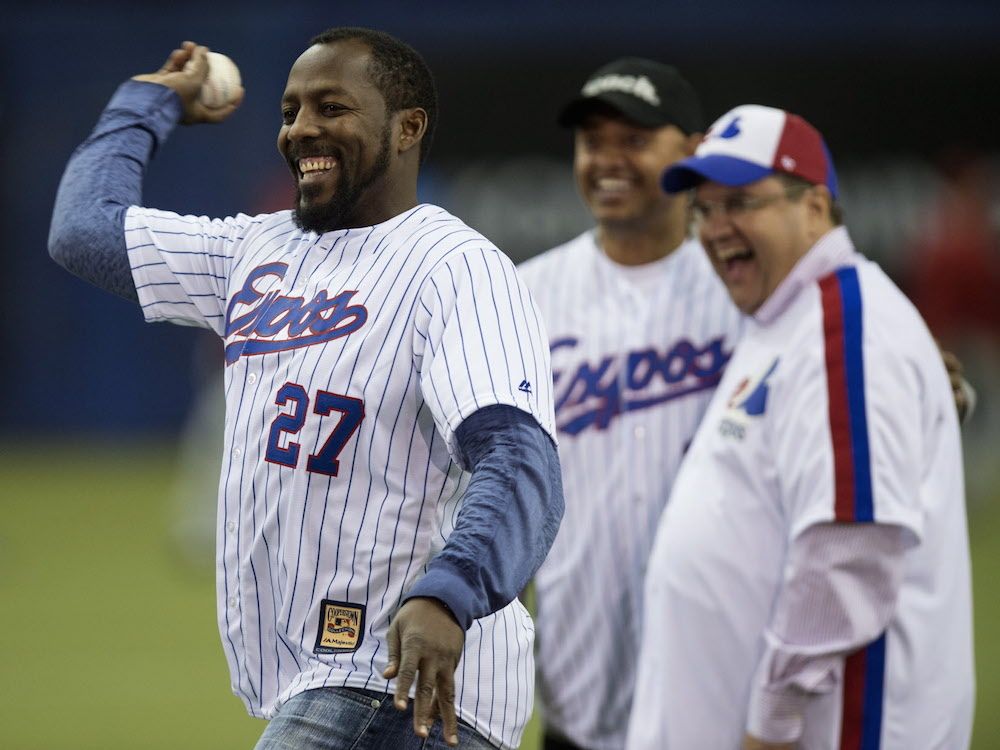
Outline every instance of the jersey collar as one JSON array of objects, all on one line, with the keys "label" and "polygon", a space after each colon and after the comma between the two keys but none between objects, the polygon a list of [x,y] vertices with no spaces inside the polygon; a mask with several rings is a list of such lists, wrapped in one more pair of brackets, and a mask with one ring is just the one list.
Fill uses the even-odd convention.
[{"label": "jersey collar", "polygon": [[761,325],[768,325],[780,316],[804,288],[840,267],[851,263],[856,255],[856,251],[845,226],[838,226],[826,233],[816,243],[796,264],[788,275],[753,315],[755,322]]}]

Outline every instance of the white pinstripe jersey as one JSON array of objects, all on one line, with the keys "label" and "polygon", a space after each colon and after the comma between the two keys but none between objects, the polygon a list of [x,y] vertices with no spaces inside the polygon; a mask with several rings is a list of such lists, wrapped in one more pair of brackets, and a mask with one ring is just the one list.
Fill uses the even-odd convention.
[{"label": "white pinstripe jersey", "polygon": [[[213,220],[136,207],[127,211],[126,235],[133,275],[146,319],[207,326],[225,339],[226,445],[219,492],[218,579],[219,624],[234,689],[254,716],[269,718],[293,695],[319,686],[351,686],[392,692],[392,684],[379,677],[387,662],[386,634],[391,615],[452,531],[470,475],[456,462],[455,428],[471,413],[490,404],[509,404],[529,413],[554,435],[549,356],[537,309],[508,259],[479,234],[438,207],[423,204],[377,226],[314,234],[297,230],[289,212]],[[531,711],[533,623],[518,600],[472,624],[455,678],[459,716],[498,746],[516,747]]]},{"label": "white pinstripe jersey", "polygon": [[697,242],[689,240],[660,262],[632,268],[616,265],[597,247],[593,232],[588,232],[521,265],[520,269],[540,308],[550,337],[566,511],[556,541],[536,577],[539,687],[547,726],[585,749],[608,750],[624,748],[639,646],[644,572],[657,525],[682,456],[697,427],[741,330],[740,317]]}]

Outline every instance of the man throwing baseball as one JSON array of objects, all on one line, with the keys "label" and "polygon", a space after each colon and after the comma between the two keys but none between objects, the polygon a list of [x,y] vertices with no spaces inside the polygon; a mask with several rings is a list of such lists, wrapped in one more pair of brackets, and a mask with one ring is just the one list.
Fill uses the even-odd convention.
[{"label": "man throwing baseball", "polygon": [[206,48],[185,42],[155,74],[138,76],[118,89],[93,133],[71,158],[57,196],[50,238],[50,254],[75,274],[140,304],[146,319],[210,327],[224,340],[227,414],[218,517],[218,621],[234,689],[254,716],[272,719],[257,748],[516,747],[532,710],[532,624],[516,597],[547,553],[562,514],[560,471],[555,449],[548,347],[533,301],[506,257],[490,242],[439,207],[416,203],[417,173],[430,145],[438,109],[432,74],[415,51],[384,33],[346,27],[318,35],[292,66],[281,102],[278,147],[296,182],[295,208],[273,214],[212,219],[140,207],[143,168],[177,123],[221,122],[233,112],[240,98],[211,110],[198,96],[207,74]]},{"label": "man throwing baseball", "polygon": [[969,742],[974,698],[970,578],[959,426],[949,380],[934,341],[914,308],[881,270],[856,251],[840,219],[837,178],[821,134],[801,118],[774,108],[751,105],[736,108],[715,122],[695,154],[667,170],[662,183],[669,194],[694,190],[693,209],[707,256],[748,324],[685,459],[660,525],[649,564],[642,649],[627,747],[638,749],[825,748],[858,749],[964,748]]}]

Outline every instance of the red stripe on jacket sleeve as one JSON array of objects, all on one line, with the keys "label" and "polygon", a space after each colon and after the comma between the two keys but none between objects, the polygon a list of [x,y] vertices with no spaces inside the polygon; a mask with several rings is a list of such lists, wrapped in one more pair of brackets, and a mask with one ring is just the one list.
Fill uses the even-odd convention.
[{"label": "red stripe on jacket sleeve", "polygon": [[843,690],[842,724],[841,729],[840,750],[857,750],[861,747],[863,720],[864,694],[867,650],[863,648],[845,659]]},{"label": "red stripe on jacket sleeve", "polygon": [[819,281],[824,319],[825,350],[828,396],[828,412],[834,459],[835,507],[835,520],[841,522],[851,522],[855,520],[854,474],[847,385],[843,309],[839,281],[836,275],[830,275]]}]

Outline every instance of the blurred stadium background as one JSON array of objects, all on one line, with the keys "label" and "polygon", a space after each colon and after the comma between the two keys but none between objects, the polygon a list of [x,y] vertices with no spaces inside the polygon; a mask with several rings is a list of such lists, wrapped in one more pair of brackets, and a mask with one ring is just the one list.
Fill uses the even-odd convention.
[{"label": "blurred stadium background", "polygon": [[364,4],[217,2],[44,2],[5,9],[0,34],[0,207],[3,272],[0,276],[0,386],[6,395],[0,426],[0,747],[17,749],[250,748],[263,727],[231,696],[215,625],[211,553],[215,454],[213,384],[221,368],[218,346],[210,337],[168,326],[144,326],[137,310],[70,277],[48,260],[45,244],[52,203],[62,169],[120,80],[155,69],[182,39],[194,39],[232,56],[241,67],[248,96],[242,109],[223,127],[179,128],[150,169],[146,205],[216,215],[284,208],[290,182],[274,147],[280,95],[288,68],[311,36],[332,25],[367,25],[391,31],[422,51],[437,75],[442,101],[441,125],[421,185],[421,198],[453,210],[519,260],[567,239],[588,225],[570,178],[570,137],[553,124],[559,106],[597,65],[627,53],[675,63],[701,92],[709,119],[742,102],[777,105],[803,114],[823,130],[838,164],[849,225],[859,246],[882,263],[917,303],[944,344],[961,355],[981,401],[965,433],[975,584],[979,695],[975,748],[1000,748],[1000,659],[997,587],[1000,569],[1000,158],[996,138],[1000,109],[1000,17],[995,2],[916,0],[905,5],[856,0],[824,5],[783,0],[648,3],[612,2],[403,3],[373,0]]}]

